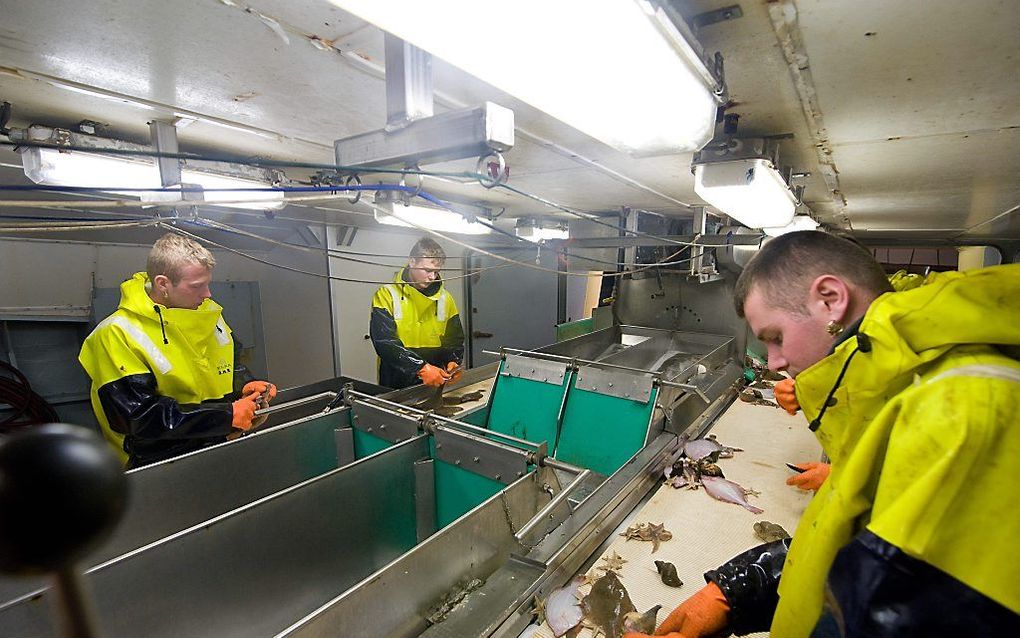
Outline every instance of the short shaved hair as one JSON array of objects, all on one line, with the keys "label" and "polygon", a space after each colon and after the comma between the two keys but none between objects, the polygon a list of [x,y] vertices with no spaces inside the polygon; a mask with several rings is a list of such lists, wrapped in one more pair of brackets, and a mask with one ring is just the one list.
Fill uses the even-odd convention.
[{"label": "short shaved hair", "polygon": [[817,277],[828,274],[841,278],[876,296],[893,290],[884,271],[867,250],[851,241],[821,231],[798,231],[782,235],[767,242],[748,263],[738,278],[734,291],[734,301],[737,314],[744,318],[744,305],[753,288],[759,288],[770,306],[803,315],[807,313],[808,287]]},{"label": "short shaved hair", "polygon": [[215,257],[205,247],[189,238],[170,232],[164,235],[155,242],[149,254],[147,261],[147,273],[150,281],[154,280],[156,276],[161,275],[167,276],[174,285],[178,283],[183,275],[183,268],[193,264],[198,264],[210,270],[216,265]]},{"label": "short shaved hair", "polygon": [[417,260],[422,258],[435,259],[445,263],[446,258],[446,254],[443,248],[435,241],[428,237],[423,237],[415,243],[410,252],[409,258]]}]

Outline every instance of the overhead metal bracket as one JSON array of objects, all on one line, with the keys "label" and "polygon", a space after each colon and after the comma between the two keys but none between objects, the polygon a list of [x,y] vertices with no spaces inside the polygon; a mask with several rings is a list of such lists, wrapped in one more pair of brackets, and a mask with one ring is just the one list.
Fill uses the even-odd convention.
[{"label": "overhead metal bracket", "polygon": [[413,121],[433,116],[433,94],[432,55],[391,34],[385,33],[385,58],[387,109],[387,123],[386,130],[393,131],[402,128]]},{"label": "overhead metal bracket", "polygon": [[718,9],[697,14],[691,17],[690,22],[693,28],[700,29],[706,26],[717,23],[736,19],[743,16],[742,10],[739,5],[734,4]]},{"label": "overhead metal bracket", "polygon": [[[514,144],[514,111],[487,101],[482,106],[433,115],[432,55],[390,34],[385,34],[385,48],[387,123],[383,129],[336,140],[334,144],[337,164],[342,167],[406,167],[467,158],[479,158],[480,163],[488,156],[508,151]],[[501,180],[497,174],[493,179]]]},{"label": "overhead metal bracket", "polygon": [[514,144],[514,111],[487,101],[482,106],[449,112],[411,122],[406,126],[394,131],[382,129],[337,140],[334,144],[337,164],[344,167],[377,167],[418,165],[467,158],[476,158],[511,149]]}]

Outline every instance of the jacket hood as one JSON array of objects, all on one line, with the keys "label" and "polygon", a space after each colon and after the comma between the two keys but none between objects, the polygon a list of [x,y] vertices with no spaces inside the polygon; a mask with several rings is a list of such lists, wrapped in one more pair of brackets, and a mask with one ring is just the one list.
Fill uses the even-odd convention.
[{"label": "jacket hood", "polygon": [[[221,318],[223,308],[211,299],[207,299],[195,310],[183,308],[169,308],[152,300],[147,293],[150,283],[146,272],[138,272],[121,284],[121,298],[118,308],[137,317],[141,320],[147,320],[159,323],[161,321],[168,325],[172,324],[187,333],[194,331],[198,334],[205,334],[212,331]],[[161,309],[158,315],[156,311],[157,306]]]},{"label": "jacket hood", "polygon": [[[889,399],[930,368],[933,363],[953,347],[968,345],[1020,346],[1020,263],[960,273],[943,273],[922,286],[901,292],[886,293],[872,303],[861,322],[858,335],[839,345],[834,352],[797,376],[796,391],[798,400],[809,422],[818,417],[829,394],[833,391],[833,408],[824,413],[818,436],[830,457],[850,441],[840,424],[871,420]],[[845,375],[836,388],[841,373]],[[863,348],[861,334],[865,335]]]}]

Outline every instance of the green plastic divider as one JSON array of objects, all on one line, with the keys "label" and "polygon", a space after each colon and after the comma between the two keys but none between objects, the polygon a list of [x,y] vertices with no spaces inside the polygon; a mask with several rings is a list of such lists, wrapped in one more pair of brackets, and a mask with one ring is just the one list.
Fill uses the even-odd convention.
[{"label": "green plastic divider", "polygon": [[556,343],[591,333],[594,329],[594,322],[593,318],[583,319],[556,325]]},{"label": "green plastic divider", "polygon": [[581,466],[608,476],[618,469],[644,445],[651,414],[654,407],[658,388],[653,388],[647,403],[639,403],[628,399],[609,396],[577,388],[572,385],[569,392],[555,456],[558,460]]},{"label": "green plastic divider", "polygon": [[[435,481],[436,519],[437,525],[441,529],[495,494],[505,487],[502,483],[474,473],[443,461],[436,459],[434,463]],[[435,459],[435,438],[429,437],[430,453]]]},{"label": "green plastic divider", "polygon": [[[494,431],[537,443],[547,441],[551,450],[556,446],[558,435],[558,418],[564,395],[573,375],[567,373],[561,386],[516,377],[504,376],[497,376],[490,405],[487,427]],[[503,362],[500,367],[500,372],[506,364]]]},{"label": "green plastic divider", "polygon": [[355,459],[360,459],[392,446],[393,444],[388,441],[354,428],[353,430],[354,438]]}]

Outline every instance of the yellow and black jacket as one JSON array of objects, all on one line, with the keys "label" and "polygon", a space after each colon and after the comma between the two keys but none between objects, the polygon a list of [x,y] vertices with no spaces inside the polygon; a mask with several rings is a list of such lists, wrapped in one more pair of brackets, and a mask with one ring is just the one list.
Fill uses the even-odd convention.
[{"label": "yellow and black jacket", "polygon": [[807,508],[792,539],[754,548],[705,576],[720,586],[731,605],[730,629],[739,634],[769,629],[774,637],[891,637],[1020,635],[1020,519],[1013,499],[1020,480],[1020,362],[1006,354],[1020,343],[1020,264],[960,273],[943,273],[915,289],[883,295],[872,304],[856,329],[835,347],[831,355],[796,376],[796,396],[832,464],[831,474]]},{"label": "yellow and black jacket", "polygon": [[122,283],[119,309],[97,325],[84,343],[78,359],[92,380],[91,397],[93,409],[106,437],[132,468],[185,453],[211,443],[222,441],[231,432],[234,346],[231,332],[222,317],[222,308],[209,298],[196,310],[165,307],[153,302],[147,293],[148,276],[143,272]]},{"label": "yellow and black jacket", "polygon": [[379,384],[397,389],[420,383],[416,373],[427,363],[444,368],[452,361],[462,363],[464,352],[464,334],[455,300],[445,289],[440,279],[422,291],[410,284],[404,267],[396,274],[392,283],[380,287],[374,295],[370,324],[370,335],[379,360]]}]

